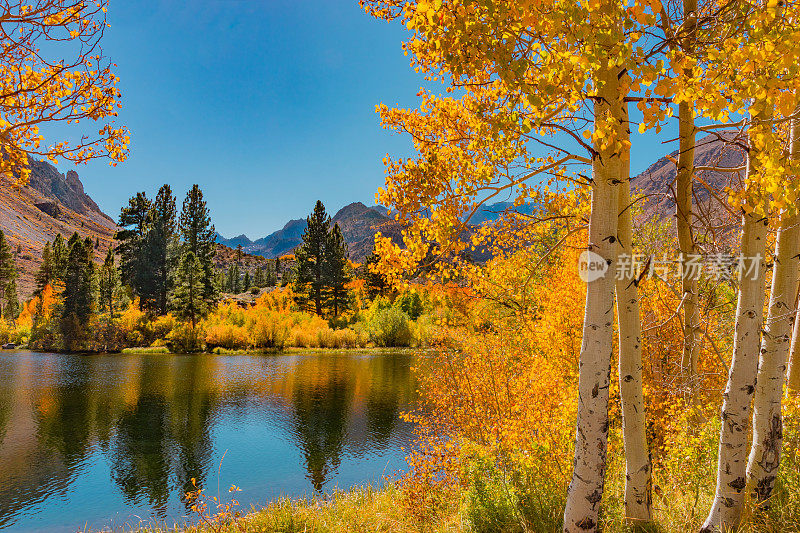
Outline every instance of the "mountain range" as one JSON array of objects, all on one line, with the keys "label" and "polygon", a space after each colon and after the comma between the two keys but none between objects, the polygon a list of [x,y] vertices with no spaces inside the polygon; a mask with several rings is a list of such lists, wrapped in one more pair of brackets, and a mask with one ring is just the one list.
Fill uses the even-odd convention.
[{"label": "mountain range", "polygon": [[[401,227],[388,213],[388,209],[382,205],[367,206],[360,202],[354,202],[340,209],[331,219],[331,223],[338,223],[344,237],[348,245],[350,259],[359,262],[371,253],[376,232],[380,231],[385,236],[389,236],[399,243],[401,238]],[[216,242],[232,248],[240,246],[244,252],[269,258],[273,258],[290,253],[300,245],[302,236],[307,226],[305,219],[295,219],[289,221],[283,228],[263,238],[252,240],[243,234],[229,239],[217,233]],[[509,202],[497,202],[483,207],[470,218],[470,223],[475,225],[494,220],[513,205]],[[532,205],[521,206],[518,211],[529,214],[535,209]]]},{"label": "mountain range", "polygon": [[[360,202],[354,202],[340,209],[332,218],[332,223],[338,223],[349,248],[351,259],[362,260],[371,252],[374,235],[378,230],[387,235],[399,234],[397,223],[386,214],[387,210],[381,206],[369,207]],[[252,240],[244,234],[228,239],[217,233],[217,242],[232,248],[242,247],[244,252],[269,258],[279,257],[292,252],[300,243],[307,224],[305,219],[293,219],[286,223],[283,228],[265,237]]]},{"label": "mountain range", "polygon": [[[31,176],[28,184],[21,187],[13,186],[6,178],[0,177],[0,226],[14,251],[20,275],[18,284],[21,296],[29,297],[34,285],[34,274],[38,268],[44,243],[53,240],[58,232],[66,238],[76,231],[82,236],[91,238],[97,242],[95,259],[101,261],[112,242],[117,227],[112,218],[105,214],[85,191],[77,173],[71,169],[64,175],[48,162],[31,160]],[[338,223],[347,242],[351,260],[361,262],[371,252],[375,233],[379,231],[399,242],[401,237],[401,227],[383,206],[367,206],[359,201],[341,208],[332,218],[332,222]],[[632,180],[637,195],[645,198],[644,215],[667,218],[674,215],[674,203],[671,191],[676,174],[674,161],[677,151],[661,158]],[[217,241],[220,245],[220,259],[234,257],[229,251],[240,245],[245,253],[266,258],[272,258],[291,253],[300,243],[307,222],[300,218],[288,221],[279,231],[253,241],[244,234],[228,239],[218,234]],[[736,169],[744,163],[744,152],[741,147],[713,135],[698,140],[695,155],[696,165],[707,167]],[[722,172],[715,170],[699,171],[695,188],[695,204],[706,205],[713,194],[724,198],[724,187],[741,187],[741,172]],[[470,224],[476,225],[495,219],[512,206],[506,201],[482,207],[470,220]],[[532,205],[515,209],[529,214],[533,209]]]}]

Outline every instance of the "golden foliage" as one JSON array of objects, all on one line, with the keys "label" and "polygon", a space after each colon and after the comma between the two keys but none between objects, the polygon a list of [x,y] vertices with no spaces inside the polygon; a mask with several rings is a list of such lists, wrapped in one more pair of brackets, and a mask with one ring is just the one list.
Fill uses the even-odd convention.
[{"label": "golden foliage", "polygon": [[[117,87],[119,79],[113,72],[112,65],[100,52],[101,41],[108,24],[106,18],[107,0],[82,0],[71,2],[44,0],[32,3],[16,2],[4,3],[0,8],[3,30],[0,40],[0,137],[3,143],[4,157],[0,158],[0,174],[15,177],[24,182],[29,176],[28,155],[44,156],[55,163],[61,158],[78,163],[101,157],[109,158],[112,164],[124,160],[128,152],[129,135],[125,127],[116,127],[112,121],[121,106],[121,94]],[[90,121],[92,134],[84,128],[76,143],[62,140],[46,146],[39,126],[56,123],[73,125]],[[59,57],[54,51],[71,51],[71,55]]]}]

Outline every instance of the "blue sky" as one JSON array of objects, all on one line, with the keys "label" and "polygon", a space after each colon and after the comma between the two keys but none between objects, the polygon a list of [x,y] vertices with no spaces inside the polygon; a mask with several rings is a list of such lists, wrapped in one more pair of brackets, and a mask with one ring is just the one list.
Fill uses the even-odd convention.
[{"label": "blue sky", "polygon": [[[332,212],[353,201],[374,202],[374,192],[383,182],[382,158],[386,153],[403,154],[410,150],[410,140],[382,131],[373,107],[378,103],[413,105],[423,80],[411,70],[401,48],[403,28],[371,19],[352,0],[195,1],[191,2],[114,0],[109,9],[110,28],[104,42],[104,51],[118,66],[124,105],[119,118],[133,133],[130,159],[113,169],[103,160],[76,168],[88,192],[109,215],[117,217],[119,209],[136,190],[154,193],[162,183],[170,183],[180,200],[192,183],[199,183],[206,196],[218,231],[227,236],[245,233],[256,239],[280,228],[288,219],[305,216],[320,198]],[[72,167],[62,162],[58,168],[63,172]]]},{"label": "blue sky", "polygon": [[[113,169],[103,160],[76,168],[87,191],[112,218],[132,194],[143,189],[151,196],[163,182],[171,184],[180,202],[190,185],[197,182],[204,191],[218,232],[228,237],[243,233],[257,239],[280,228],[288,219],[306,216],[317,199],[323,200],[331,213],[354,200],[370,204],[384,179],[382,160],[385,154],[410,155],[410,139],[381,130],[374,108],[380,102],[414,107],[423,79],[411,69],[400,47],[406,31],[400,25],[374,20],[360,9],[356,0],[198,0],[186,3],[169,0],[113,0],[109,10],[110,29],[104,42],[104,53],[118,65],[124,107],[118,119],[132,131],[132,151],[129,160]],[[633,171],[641,170],[666,150],[648,137],[636,142],[641,148],[634,151]],[[58,167],[63,173],[71,167],[63,163]]]}]

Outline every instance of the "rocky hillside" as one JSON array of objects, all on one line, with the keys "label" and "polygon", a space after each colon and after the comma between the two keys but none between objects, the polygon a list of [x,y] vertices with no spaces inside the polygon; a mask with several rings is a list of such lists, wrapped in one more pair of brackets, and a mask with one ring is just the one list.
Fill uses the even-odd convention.
[{"label": "rocky hillside", "polygon": [[[675,151],[668,156],[662,157],[633,179],[633,186],[648,199],[646,208],[647,214],[673,215],[675,210],[674,191],[674,181],[677,175],[675,160],[679,153]],[[721,169],[735,169],[744,166],[745,153],[741,145],[724,141],[712,135],[697,140],[695,152],[695,165],[699,167],[713,167]],[[709,189],[713,190],[720,198],[726,198],[724,191],[726,187],[737,189],[742,187],[743,171],[725,172],[713,170],[698,170],[694,186],[695,204],[702,204],[712,198]]]},{"label": "rocky hillside", "polygon": [[38,269],[45,242],[52,241],[58,233],[67,238],[75,232],[99,241],[95,254],[97,260],[101,260],[111,245],[116,226],[111,218],[100,210],[96,204],[85,192],[77,173],[73,169],[62,175],[53,165],[45,161],[31,161],[31,176],[28,184],[21,187],[12,186],[7,179],[0,177],[0,228],[5,234],[15,254],[20,277],[18,283],[20,297],[27,298],[34,289],[34,274]]},{"label": "rocky hillside", "polygon": [[[710,135],[697,140],[695,154],[695,165],[700,168],[695,174],[692,225],[695,239],[705,253],[723,252],[730,253],[737,246],[738,218],[728,207],[726,188],[740,189],[743,183],[744,171],[739,169],[745,165],[746,156],[742,143]],[[641,198],[642,209],[639,218],[641,222],[654,219],[666,220],[672,226],[675,215],[675,187],[677,151],[659,159],[632,181],[637,197]],[[733,169],[724,171],[718,169]]]}]

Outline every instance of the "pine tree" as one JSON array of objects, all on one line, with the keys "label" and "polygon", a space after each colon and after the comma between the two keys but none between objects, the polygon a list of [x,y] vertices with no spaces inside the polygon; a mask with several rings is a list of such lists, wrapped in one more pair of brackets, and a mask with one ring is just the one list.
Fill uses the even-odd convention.
[{"label": "pine tree", "polygon": [[20,305],[19,301],[16,280],[13,276],[8,282],[5,289],[6,301],[6,305],[2,315],[10,322],[14,323],[20,312]]},{"label": "pine tree", "polygon": [[104,262],[99,271],[98,282],[98,290],[99,306],[100,312],[106,314],[110,320],[113,318],[116,305],[120,290],[120,284],[119,273],[116,267],[113,249],[109,249],[106,255]]},{"label": "pine tree", "polygon": [[218,292],[228,292],[228,281],[227,272],[221,269],[217,269],[215,272],[215,285],[217,288]]},{"label": "pine tree", "polygon": [[374,271],[375,266],[379,263],[380,258],[374,251],[365,259],[364,270],[364,278],[366,282],[366,287],[370,297],[383,296],[389,285],[385,277],[381,274]]},{"label": "pine tree", "polygon": [[265,286],[265,281],[264,272],[262,267],[257,267],[254,273],[253,280],[253,285],[260,288]]},{"label": "pine tree", "polygon": [[147,232],[144,237],[144,257],[146,257],[148,274],[147,283],[142,289],[142,303],[145,308],[150,309],[161,315],[167,314],[169,306],[169,297],[171,290],[178,252],[176,216],[177,218],[176,201],[169,185],[165,184],[160,188],[148,214]]},{"label": "pine tree", "polygon": [[67,260],[69,252],[65,240],[61,234],[57,234],[53,242],[52,251],[52,256],[53,272],[52,277],[53,281],[63,281],[65,273]]},{"label": "pine tree", "polygon": [[348,296],[346,285],[351,279],[350,267],[347,258],[347,245],[342,235],[338,224],[334,224],[326,243],[323,267],[323,271],[325,287],[326,306],[332,309],[333,316],[337,317],[340,312],[347,308]]},{"label": "pine tree", "polygon": [[323,315],[325,285],[323,264],[325,257],[325,248],[329,239],[330,218],[326,213],[324,205],[318,200],[312,213],[307,219],[307,227],[302,237],[302,243],[296,252],[297,263],[296,268],[297,302],[303,308],[312,310],[319,316]]},{"label": "pine tree", "polygon": [[173,295],[173,305],[177,315],[181,318],[189,320],[194,330],[198,321],[207,313],[208,305],[204,297],[205,289],[204,270],[200,262],[191,250],[187,250],[182,257],[177,271],[175,288]]},{"label": "pine tree", "polygon": [[252,285],[251,283],[251,279],[249,271],[245,271],[242,284],[242,291],[245,292],[249,290]]},{"label": "pine tree", "polygon": [[233,264],[233,293],[238,294],[242,292],[242,283],[240,270],[238,264]]},{"label": "pine tree", "polygon": [[242,244],[238,244],[236,250],[236,259],[237,263],[241,263],[243,258]]},{"label": "pine tree", "polygon": [[118,243],[117,251],[120,255],[120,265],[122,282],[131,287],[137,296],[141,296],[146,293],[146,287],[150,281],[149,267],[144,249],[144,239],[148,229],[149,215],[152,204],[144,192],[139,192],[129,200],[128,206],[122,208],[118,223],[122,228],[116,233],[115,238]]},{"label": "pine tree", "polygon": [[66,264],[61,319],[61,331],[64,338],[64,347],[68,350],[73,351],[85,348],[87,336],[87,327],[94,310],[94,264],[92,260],[93,243],[91,239],[83,240],[75,233],[69,240],[69,253]]},{"label": "pine tree", "polygon": [[233,282],[233,266],[227,268],[225,275],[225,279],[224,290],[228,293],[232,293],[234,285]]},{"label": "pine tree", "polygon": [[240,271],[238,265],[234,263],[234,264],[229,267],[227,275],[226,284],[226,289],[229,293],[236,294],[241,293],[241,278]]},{"label": "pine tree", "polygon": [[0,314],[2,314],[4,303],[8,300],[7,289],[10,282],[16,278],[16,268],[12,252],[3,232],[0,230]]},{"label": "pine tree", "polygon": [[277,258],[274,267],[268,267],[264,276],[264,286],[271,287],[278,285],[277,270],[277,265],[279,264],[279,260]]},{"label": "pine tree", "polygon": [[199,263],[202,271],[202,297],[206,303],[216,302],[218,293],[214,278],[214,270],[213,259],[215,255],[215,229],[211,221],[209,211],[199,186],[195,184],[188,193],[184,201],[180,218],[180,230],[183,241],[183,255],[191,252]]},{"label": "pine tree", "polygon": [[46,242],[42,254],[42,262],[38,271],[35,277],[36,287],[35,293],[38,295],[42,292],[47,285],[53,283],[55,275],[51,246],[49,242]]}]

